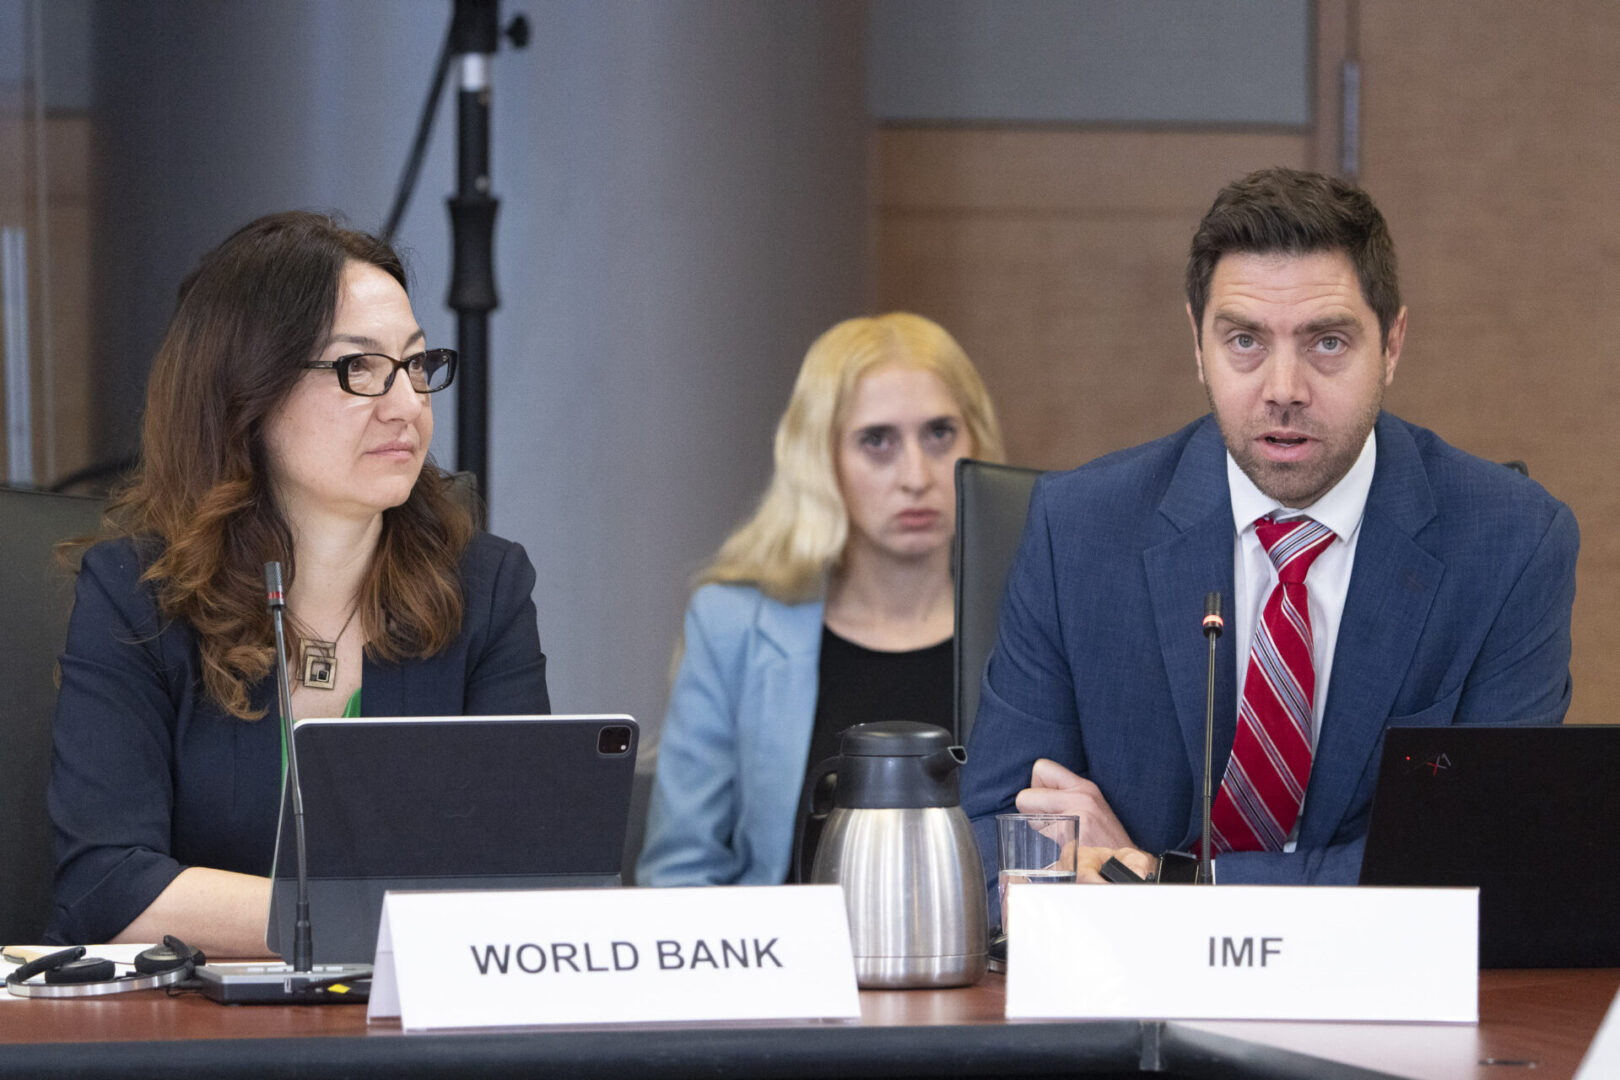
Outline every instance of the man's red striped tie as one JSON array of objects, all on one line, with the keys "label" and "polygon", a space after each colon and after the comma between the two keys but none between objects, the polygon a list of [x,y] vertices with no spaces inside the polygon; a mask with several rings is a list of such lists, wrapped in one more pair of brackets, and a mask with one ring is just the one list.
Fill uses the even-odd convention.
[{"label": "man's red striped tie", "polygon": [[1214,847],[1220,851],[1280,851],[1297,820],[1310,774],[1312,759],[1311,720],[1315,686],[1311,628],[1305,577],[1311,565],[1335,538],[1333,531],[1306,516],[1278,523],[1267,517],[1256,523],[1256,534],[1278,571],[1279,582],[1267,599],[1252,642],[1233,748],[1212,813]]}]

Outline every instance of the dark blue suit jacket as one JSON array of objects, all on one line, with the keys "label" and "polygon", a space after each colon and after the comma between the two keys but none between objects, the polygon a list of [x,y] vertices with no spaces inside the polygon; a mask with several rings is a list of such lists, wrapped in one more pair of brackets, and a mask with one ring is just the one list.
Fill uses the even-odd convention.
[{"label": "dark blue suit jacket", "polygon": [[[267,714],[252,722],[231,717],[204,695],[195,633],[188,625],[162,621],[152,585],[138,580],[144,565],[134,543],[126,540],[95,545],[84,556],[61,671],[48,802],[56,833],[55,906],[47,938],[52,943],[107,942],[141,913],[183,868],[194,865],[266,876],[271,870],[281,790],[281,740],[273,676],[253,688],[252,701]],[[532,593],[536,575],[521,546],[481,533],[468,545],[460,566],[466,608],[461,633],[447,649],[427,659],[391,665],[364,660],[361,701],[364,716],[545,714],[550,711]]]},{"label": "dark blue suit jacket", "polygon": [[[1207,643],[1200,631],[1205,593],[1218,591],[1232,603],[1234,530],[1223,441],[1211,416],[1171,436],[1044,479],[1035,488],[1020,552],[1009,582],[964,774],[963,798],[993,880],[996,857],[993,815],[1011,811],[1037,757],[1052,758],[1096,782],[1137,846],[1148,851],[1191,850],[1200,830]],[[1218,858],[1220,882],[1355,883],[1385,728],[1480,723],[1558,724],[1570,704],[1570,626],[1579,538],[1572,512],[1534,482],[1506,468],[1455,450],[1430,432],[1385,413],[1376,421],[1377,461],[1360,533],[1295,853],[1233,853]],[[1236,650],[1224,642],[1217,658],[1214,769],[1219,781],[1235,734]]]}]

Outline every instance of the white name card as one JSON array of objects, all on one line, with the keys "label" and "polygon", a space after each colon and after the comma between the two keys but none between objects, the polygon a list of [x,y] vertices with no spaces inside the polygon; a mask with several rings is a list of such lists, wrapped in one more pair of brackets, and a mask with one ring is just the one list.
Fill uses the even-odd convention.
[{"label": "white name card", "polygon": [[1620,1076],[1620,995],[1617,995],[1575,1075],[1574,1080],[1600,1080]]},{"label": "white name card", "polygon": [[860,1019],[860,1008],[844,901],[838,886],[663,888],[448,892],[389,892],[384,900],[368,1019],[399,1017],[405,1030],[533,1025],[777,1019]]},{"label": "white name card", "polygon": [[1009,887],[1010,924],[1006,1010],[1007,1018],[1134,1018],[1477,1022],[1478,889],[1244,886],[1042,886],[1016,884]]}]

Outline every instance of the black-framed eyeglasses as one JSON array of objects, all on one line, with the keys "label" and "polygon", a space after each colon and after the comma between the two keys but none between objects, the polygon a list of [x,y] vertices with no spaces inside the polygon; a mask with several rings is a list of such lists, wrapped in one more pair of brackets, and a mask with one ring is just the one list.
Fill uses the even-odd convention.
[{"label": "black-framed eyeglasses", "polygon": [[451,348],[427,350],[398,360],[383,354],[367,353],[347,355],[332,361],[313,361],[306,364],[307,369],[335,369],[341,388],[346,392],[360,396],[381,396],[388,393],[397,374],[403,368],[412,387],[418,393],[435,393],[448,387],[453,382],[459,355]]}]

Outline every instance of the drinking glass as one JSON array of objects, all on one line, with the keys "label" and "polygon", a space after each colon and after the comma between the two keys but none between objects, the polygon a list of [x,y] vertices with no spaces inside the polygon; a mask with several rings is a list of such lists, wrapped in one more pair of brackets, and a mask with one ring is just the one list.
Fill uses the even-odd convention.
[{"label": "drinking glass", "polygon": [[1015,883],[1044,884],[1073,884],[1076,880],[1076,854],[1079,824],[1078,816],[1049,814],[1003,814],[997,816],[999,863],[998,881],[1003,932],[1009,927],[1008,886]]}]

